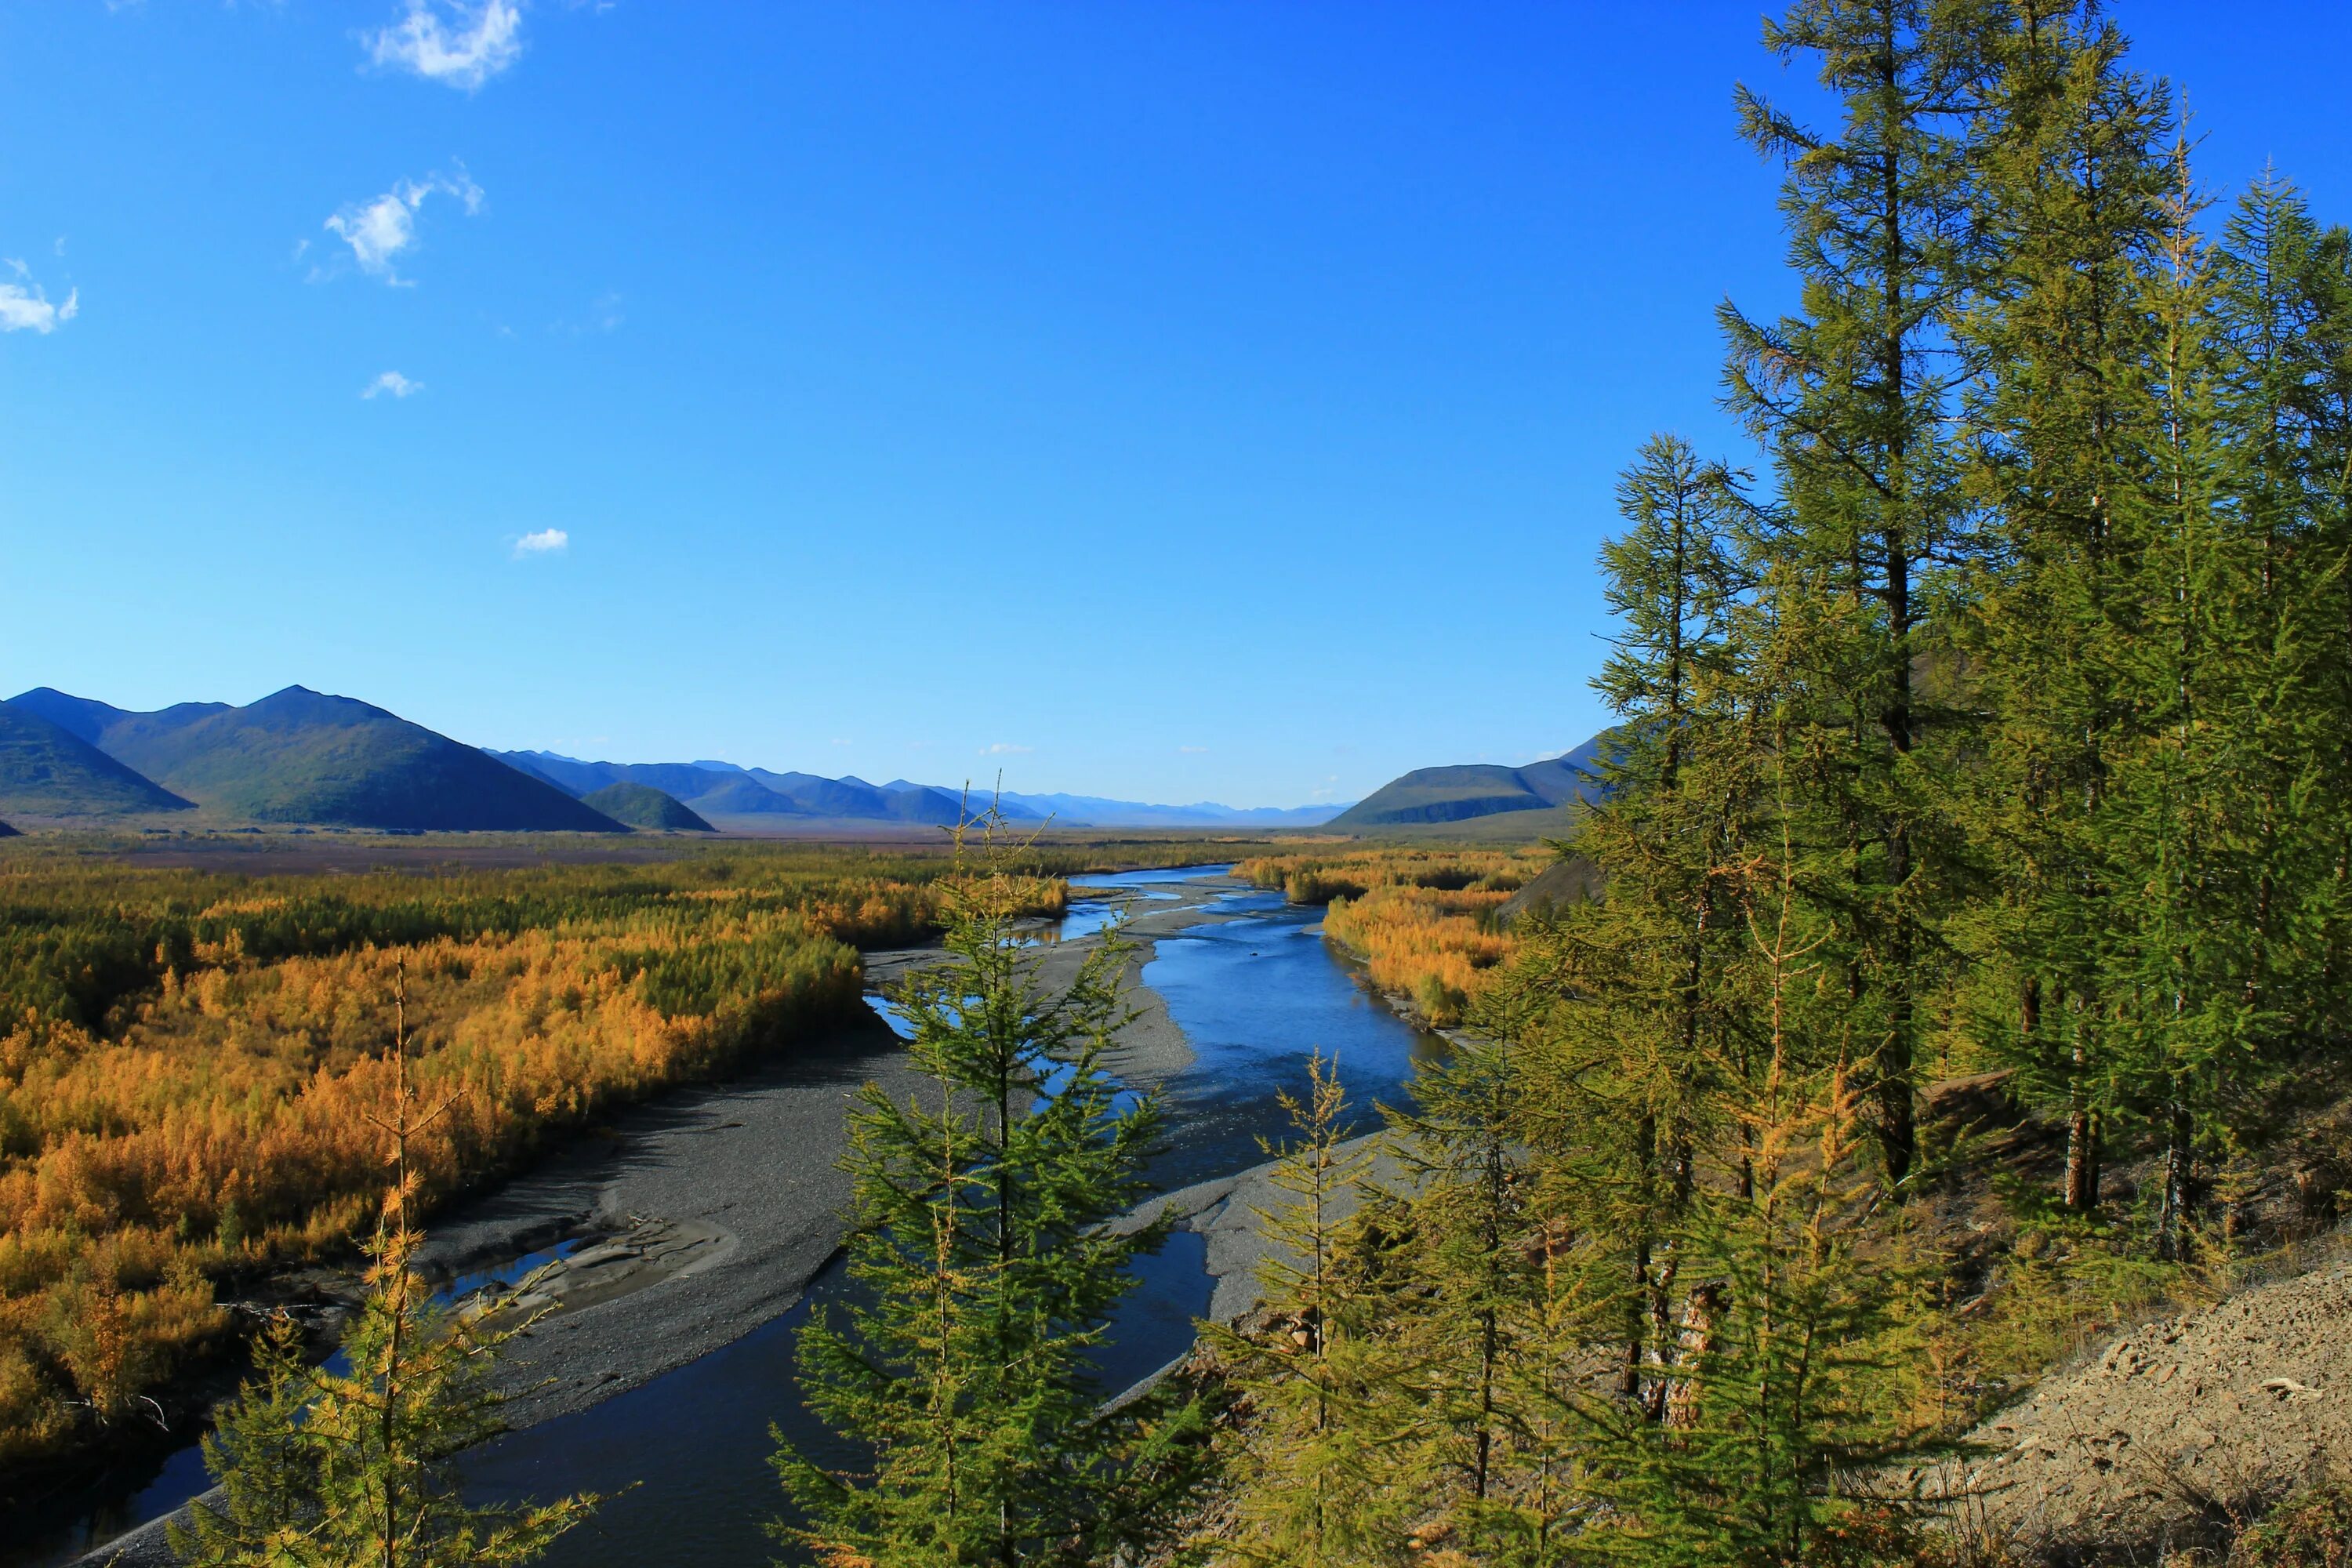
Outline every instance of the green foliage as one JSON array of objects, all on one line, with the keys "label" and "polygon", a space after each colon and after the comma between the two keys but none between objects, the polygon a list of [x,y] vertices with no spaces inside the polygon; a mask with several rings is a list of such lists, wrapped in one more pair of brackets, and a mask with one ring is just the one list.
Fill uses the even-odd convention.
[{"label": "green foliage", "polygon": [[837,1473],[786,1446],[775,1462],[801,1518],[779,1531],[837,1561],[893,1568],[941,1563],[1086,1564],[1143,1549],[1165,1536],[1192,1482],[1201,1412],[1157,1392],[1108,1410],[1087,1360],[1129,1284],[1126,1262],[1160,1245],[1165,1226],[1107,1227],[1141,1195],[1140,1166],[1163,1125],[1156,1101],[1126,1103],[1101,1062],[1128,1014],[1117,990],[1127,951],[1113,940],[1091,952],[1066,990],[1046,991],[1012,931],[1021,893],[988,819],[976,873],[951,883],[947,950],[960,962],[911,982],[897,999],[913,1031],[908,1051],[935,1090],[900,1105],[868,1085],[851,1115],[849,1155],[856,1205],[848,1252],[856,1304],[818,1314],[799,1336],[802,1384],[812,1410],[870,1457],[870,1468]]},{"label": "green foliage", "polygon": [[2309,1487],[2284,1500],[2260,1523],[2240,1536],[2228,1559],[2230,1568],[2346,1568],[2352,1563],[2352,1487],[2337,1479]]},{"label": "green foliage", "polygon": [[149,781],[85,741],[27,709],[0,701],[0,809],[34,816],[186,811],[191,803]]},{"label": "green foliage", "polygon": [[108,752],[128,766],[220,814],[254,822],[320,823],[419,830],[495,830],[614,831],[618,825],[562,792],[478,751],[363,702],[291,687],[244,707],[208,712],[190,722],[147,727],[119,725],[108,731]]},{"label": "green foliage", "polygon": [[1396,1337],[1385,1280],[1406,1270],[1372,1215],[1354,1219],[1370,1158],[1364,1145],[1347,1141],[1346,1095],[1334,1068],[1318,1055],[1309,1058],[1307,1096],[1280,1095],[1297,1135],[1283,1150],[1271,1181],[1289,1202],[1258,1216],[1268,1246],[1258,1277],[1269,1320],[1257,1333],[1205,1324],[1206,1338],[1220,1352],[1244,1422],[1224,1455],[1227,1472],[1238,1488],[1239,1519],[1217,1545],[1236,1562],[1286,1568],[1334,1568],[1402,1561],[1406,1528],[1428,1500],[1415,1489],[1412,1448],[1424,1419],[1409,1382],[1413,1352]]},{"label": "green foliage", "polygon": [[[1729,401],[1764,450],[1760,480],[1654,437],[1620,482],[1625,530],[1601,555],[1619,641],[1596,685],[1616,715],[1608,796],[1586,811],[1575,838],[1606,895],[1520,914],[1504,966],[1467,992],[1476,1043],[1422,1081],[1420,1108],[1396,1118],[1414,1173],[1397,1224],[1413,1238],[1364,1356],[1384,1355],[1313,1452],[1381,1451],[1360,1494],[1416,1489],[1409,1542],[1479,1563],[1779,1564],[1923,1561],[1915,1511],[1856,1495],[1858,1478],[1937,1444],[2112,1313],[2192,1289],[2225,1258],[2206,1215],[2217,1174],[2247,1165],[2300,1094],[2338,1091],[2352,1025],[2352,235],[2319,225],[2286,182],[2265,175],[2209,239],[2168,87],[2137,75],[2100,5],[1974,0],[1799,0],[1765,29],[1769,49],[1814,68],[1833,115],[1819,132],[1743,90],[1744,134],[1780,165],[1797,308],[1769,322],[1725,308]],[[2007,1079],[2069,1142],[2060,1190],[2038,1200],[1965,1322],[1938,1310],[1937,1244],[1906,1205],[1983,1173],[1969,1149],[1928,1170],[1915,1127],[1921,1078],[1937,1056]],[[1252,1455],[1250,1510],[1299,1506],[1280,1444]],[[2118,1157],[2153,1162],[2139,1215],[2121,1224],[2099,1172]],[[1368,1502],[1365,1561],[1400,1545]]]}]

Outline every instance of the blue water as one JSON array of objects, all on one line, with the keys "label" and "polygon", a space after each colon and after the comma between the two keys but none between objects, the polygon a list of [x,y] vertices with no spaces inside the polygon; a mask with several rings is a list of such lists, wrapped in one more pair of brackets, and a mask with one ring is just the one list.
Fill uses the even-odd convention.
[{"label": "blue water", "polygon": [[[749,1564],[804,1561],[765,1533],[783,1500],[772,1467],[770,1425],[821,1460],[839,1451],[796,1398],[793,1336],[815,1304],[839,1300],[845,1282],[828,1268],[796,1306],[745,1338],[629,1393],[485,1446],[467,1458],[471,1489],[485,1498],[551,1497],[583,1489],[612,1494],[590,1524],[563,1538],[544,1561],[557,1568],[637,1568],[647,1562]],[[1443,1043],[1405,1025],[1368,995],[1316,935],[1320,911],[1286,905],[1277,893],[1220,889],[1203,911],[1235,917],[1160,939],[1142,975],[1191,1040],[1195,1058],[1165,1086],[1171,1137],[1150,1172],[1160,1190],[1233,1173],[1263,1160],[1260,1140],[1278,1140],[1286,1131],[1274,1091],[1303,1092],[1309,1047],[1335,1056],[1359,1116],[1370,1121],[1374,1100],[1398,1099],[1415,1061]],[[1137,1289],[1124,1301],[1099,1363],[1102,1386],[1116,1391],[1183,1353],[1211,1293],[1202,1237],[1180,1232],[1157,1257],[1136,1260]],[[202,1463],[193,1448],[179,1453],[131,1505],[89,1522],[100,1541],[201,1490]],[[1223,869],[1194,868],[1126,873],[1086,881],[1174,898],[1181,885]],[[1068,940],[1092,932],[1068,924],[1118,908],[1112,901],[1076,900],[1060,934]],[[512,1281],[559,1248],[491,1270]],[[903,1037],[906,1024],[879,997],[868,1002]],[[0,1560],[30,1567],[70,1556],[18,1558],[12,1551]]]},{"label": "blue water", "polygon": [[546,1263],[569,1257],[586,1244],[587,1237],[573,1237],[490,1268],[459,1274],[434,1293],[443,1305],[453,1305],[489,1285],[512,1286]]}]

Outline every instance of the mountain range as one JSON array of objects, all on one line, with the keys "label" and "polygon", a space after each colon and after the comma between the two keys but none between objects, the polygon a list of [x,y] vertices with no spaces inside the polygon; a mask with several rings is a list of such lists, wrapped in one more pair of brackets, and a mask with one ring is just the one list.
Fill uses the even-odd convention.
[{"label": "mountain range", "polygon": [[[709,761],[662,763],[591,762],[542,751],[494,752],[468,746],[362,701],[292,686],[246,706],[194,701],[142,713],[43,686],[0,703],[0,814],[36,822],[197,815],[203,821],[337,826],[405,831],[751,831],[847,826],[923,827],[952,825],[962,816],[962,790],[898,780],[884,784]],[[1213,803],[1171,805],[1080,795],[1004,794],[997,801],[1014,820],[1087,827],[1317,827],[1343,806],[1237,809]]]}]

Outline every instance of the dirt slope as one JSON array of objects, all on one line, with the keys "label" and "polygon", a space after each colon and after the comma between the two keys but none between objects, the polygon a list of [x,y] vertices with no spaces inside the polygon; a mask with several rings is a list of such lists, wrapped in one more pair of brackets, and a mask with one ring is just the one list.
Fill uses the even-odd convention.
[{"label": "dirt slope", "polygon": [[1971,1436],[1990,1452],[1962,1466],[1957,1478],[1969,1500],[1963,1510],[2021,1547],[2061,1554],[2091,1541],[2108,1552],[2184,1536],[2352,1458],[2352,1265],[2338,1264],[2126,1333],[2089,1363],[2045,1380],[2030,1397],[1993,1418]]}]

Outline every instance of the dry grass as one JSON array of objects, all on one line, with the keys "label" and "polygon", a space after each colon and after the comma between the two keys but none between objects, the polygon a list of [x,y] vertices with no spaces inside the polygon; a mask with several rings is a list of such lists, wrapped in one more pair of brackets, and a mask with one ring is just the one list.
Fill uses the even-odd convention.
[{"label": "dry grass", "polygon": [[1384,992],[1405,999],[1430,1022],[1442,1026],[1460,1024],[1482,990],[1516,951],[1512,938],[1495,924],[1494,915],[1510,894],[1543,870],[1554,858],[1549,849],[1460,851],[1391,848],[1334,854],[1269,857],[1241,862],[1236,873],[1264,886],[1282,888],[1294,902],[1328,905],[1326,933],[1365,964],[1371,983]]}]

